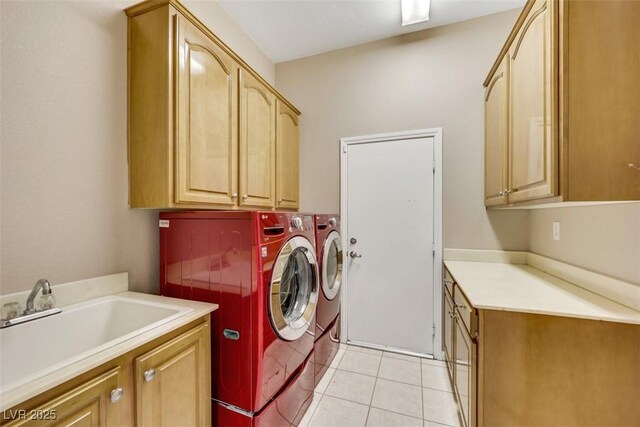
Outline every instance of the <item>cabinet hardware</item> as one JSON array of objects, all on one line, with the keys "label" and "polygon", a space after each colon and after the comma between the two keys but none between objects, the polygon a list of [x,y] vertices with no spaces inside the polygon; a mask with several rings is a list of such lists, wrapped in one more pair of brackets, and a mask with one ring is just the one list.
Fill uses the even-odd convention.
[{"label": "cabinet hardware", "polygon": [[626,165],[630,168],[633,168],[639,170],[640,170],[640,167],[633,163],[629,163]]},{"label": "cabinet hardware", "polygon": [[123,388],[119,387],[110,392],[110,399],[112,403],[115,403],[119,401],[122,397],[124,393],[124,392]]},{"label": "cabinet hardware", "polygon": [[242,200],[246,201],[248,198],[248,194],[247,196],[246,194],[242,196]]},{"label": "cabinet hardware", "polygon": [[155,369],[151,369],[144,372],[144,378],[146,382],[148,382],[152,381],[155,377],[156,372]]},{"label": "cabinet hardware", "polygon": [[231,196],[231,199],[235,200],[236,198],[237,200],[238,195],[237,193],[233,193]]}]

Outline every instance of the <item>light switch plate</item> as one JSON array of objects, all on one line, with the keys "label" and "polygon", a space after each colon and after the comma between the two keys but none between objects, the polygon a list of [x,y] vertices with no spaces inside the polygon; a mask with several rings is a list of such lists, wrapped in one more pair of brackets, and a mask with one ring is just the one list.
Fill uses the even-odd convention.
[{"label": "light switch plate", "polygon": [[560,222],[554,221],[553,224],[553,240],[555,240],[559,241],[560,239]]}]

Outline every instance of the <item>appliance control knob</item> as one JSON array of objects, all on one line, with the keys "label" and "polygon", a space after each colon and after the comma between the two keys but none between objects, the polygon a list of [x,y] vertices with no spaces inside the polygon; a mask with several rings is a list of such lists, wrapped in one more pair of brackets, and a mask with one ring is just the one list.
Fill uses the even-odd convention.
[{"label": "appliance control knob", "polygon": [[303,225],[303,222],[301,218],[299,217],[295,217],[291,220],[291,224],[293,228],[298,229],[302,229]]},{"label": "appliance control knob", "polygon": [[335,226],[337,225],[337,221],[335,217],[331,217],[333,218],[330,218],[328,222],[330,226],[336,227]]}]

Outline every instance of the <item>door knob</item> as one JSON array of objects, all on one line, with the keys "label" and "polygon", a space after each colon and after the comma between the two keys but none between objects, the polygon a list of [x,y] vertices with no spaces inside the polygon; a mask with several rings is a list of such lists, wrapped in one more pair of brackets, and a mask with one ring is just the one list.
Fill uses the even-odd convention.
[{"label": "door knob", "polygon": [[362,258],[362,255],[357,253],[358,252],[352,251],[348,254],[352,258]]},{"label": "door knob", "polygon": [[144,372],[144,378],[146,382],[148,382],[152,381],[155,377],[156,372],[155,369],[151,369]]},{"label": "door knob", "polygon": [[111,391],[110,395],[110,399],[112,403],[115,403],[119,401],[122,397],[124,393],[124,389],[119,387]]}]

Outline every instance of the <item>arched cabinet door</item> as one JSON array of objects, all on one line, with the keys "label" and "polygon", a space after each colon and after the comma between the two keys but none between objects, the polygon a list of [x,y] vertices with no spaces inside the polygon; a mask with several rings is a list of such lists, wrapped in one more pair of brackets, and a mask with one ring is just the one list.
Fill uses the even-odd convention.
[{"label": "arched cabinet door", "polygon": [[239,154],[239,168],[240,206],[270,208],[274,207],[275,199],[275,164],[276,112],[276,96],[255,78],[247,72],[240,70],[240,116],[239,121],[240,131]]},{"label": "arched cabinet door", "polygon": [[295,112],[282,102],[278,101],[277,106],[276,149],[276,208],[293,209],[297,209],[299,205],[299,117]]},{"label": "arched cabinet door", "polygon": [[552,22],[553,2],[549,0],[537,0],[529,12],[520,31],[516,36],[509,52],[510,59],[509,72],[510,117],[509,190],[508,198],[510,203],[552,196],[557,194],[557,144],[552,132],[552,120],[554,112],[552,108],[552,34]]},{"label": "arched cabinet door", "polygon": [[485,206],[503,205],[507,203],[508,167],[508,74],[509,56],[506,55],[497,69],[485,91]]},{"label": "arched cabinet door", "polygon": [[174,197],[176,203],[210,203],[233,206],[237,199],[237,137],[236,126],[238,65],[217,44],[185,18],[175,14],[174,23],[175,45],[175,89],[176,107],[174,112],[176,121],[175,178],[175,192]]}]

